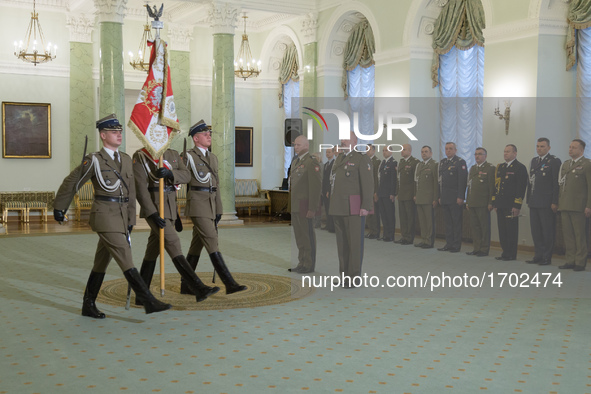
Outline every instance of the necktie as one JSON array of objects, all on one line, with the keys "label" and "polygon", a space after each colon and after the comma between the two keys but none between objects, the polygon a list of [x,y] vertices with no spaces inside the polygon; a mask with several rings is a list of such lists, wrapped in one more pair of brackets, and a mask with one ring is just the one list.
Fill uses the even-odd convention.
[{"label": "necktie", "polygon": [[121,171],[121,161],[119,159],[118,151],[117,153],[115,150],[114,155],[114,160],[117,165],[118,170]]}]

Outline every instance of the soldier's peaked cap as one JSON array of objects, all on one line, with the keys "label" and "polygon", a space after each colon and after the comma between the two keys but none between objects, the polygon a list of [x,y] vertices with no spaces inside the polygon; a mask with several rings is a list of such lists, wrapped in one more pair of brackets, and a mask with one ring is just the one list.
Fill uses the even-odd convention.
[{"label": "soldier's peaked cap", "polygon": [[191,127],[189,131],[189,134],[192,138],[196,133],[207,132],[205,131],[210,131],[207,125],[204,121],[205,120],[201,120]]},{"label": "soldier's peaked cap", "polygon": [[118,120],[115,114],[114,113],[100,119],[96,122],[96,126],[99,131],[104,130],[122,130],[122,126]]}]

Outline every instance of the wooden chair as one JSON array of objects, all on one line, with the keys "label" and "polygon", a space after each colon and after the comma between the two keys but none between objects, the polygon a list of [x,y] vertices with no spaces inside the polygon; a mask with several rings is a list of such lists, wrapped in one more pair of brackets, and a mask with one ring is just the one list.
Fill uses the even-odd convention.
[{"label": "wooden chair", "polygon": [[74,198],[75,211],[76,221],[80,221],[81,215],[81,210],[90,210],[94,199],[94,189],[92,184],[93,183],[89,181],[82,186],[78,191]]}]

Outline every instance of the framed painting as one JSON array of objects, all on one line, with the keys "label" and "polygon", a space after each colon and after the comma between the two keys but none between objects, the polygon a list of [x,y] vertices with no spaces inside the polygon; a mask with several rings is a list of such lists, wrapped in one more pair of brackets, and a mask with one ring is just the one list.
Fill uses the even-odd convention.
[{"label": "framed painting", "polygon": [[253,167],[253,127],[235,127],[235,167]]},{"label": "framed painting", "polygon": [[24,103],[2,102],[2,134],[3,158],[51,158],[51,104],[45,103]]}]

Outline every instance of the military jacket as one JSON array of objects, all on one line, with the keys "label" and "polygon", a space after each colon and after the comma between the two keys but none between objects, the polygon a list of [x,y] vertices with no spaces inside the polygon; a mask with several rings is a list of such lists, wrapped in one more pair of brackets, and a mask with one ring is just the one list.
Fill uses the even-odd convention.
[{"label": "military jacket", "polygon": [[485,161],[480,167],[476,164],[471,167],[469,171],[466,202],[467,206],[476,208],[481,207],[487,207],[488,205],[492,205],[492,199],[495,192],[495,167],[491,164]]},{"label": "military jacket", "polygon": [[525,166],[516,159],[508,166],[506,162],[498,165],[496,169],[495,182],[495,194],[493,197],[493,206],[497,208],[506,209],[510,209],[514,208],[521,209],[526,190],[528,179],[527,170]]},{"label": "military jacket", "polygon": [[391,155],[387,160],[383,160],[380,164],[378,169],[379,181],[377,192],[378,197],[387,198],[392,195],[395,196],[397,191],[397,168],[398,166],[396,161]]},{"label": "military jacket", "polygon": [[354,151],[347,154],[340,154],[333,165],[331,176],[331,188],[329,215],[347,216],[351,215],[350,197],[359,198],[361,203],[360,209],[364,209],[370,212],[373,208],[373,196],[374,192],[373,177],[373,171],[370,160],[368,156],[358,152]]},{"label": "military jacket", "polygon": [[[219,183],[218,172],[218,159],[213,153],[209,152],[206,158],[198,147],[195,147],[187,152],[187,158],[185,163],[191,174],[191,179],[187,186],[187,202],[185,215],[191,217],[200,217],[214,219],[217,214],[222,214],[223,210],[220,192],[218,188]],[[209,188],[209,191],[197,190],[190,190],[195,187]]]},{"label": "military jacket", "polygon": [[407,159],[401,159],[398,168],[398,178],[397,193],[398,199],[404,201],[409,200],[413,200],[416,190],[415,175],[415,171],[417,166],[420,161],[414,157],[411,156]]},{"label": "military jacket", "polygon": [[573,211],[582,212],[587,208],[591,208],[591,161],[583,156],[574,165],[572,159],[564,162],[560,170],[559,181],[559,211]]},{"label": "military jacket", "polygon": [[561,165],[561,160],[552,155],[548,154],[541,161],[539,157],[533,158],[530,165],[529,181],[527,191],[527,198],[528,206],[534,208],[548,208],[553,204],[558,204],[559,192],[558,178]]},{"label": "military jacket", "polygon": [[379,160],[375,154],[372,158],[370,158],[372,166],[374,179],[374,193],[377,192],[378,188],[379,176],[379,168],[381,161],[382,160]]},{"label": "military jacket", "polygon": [[336,157],[330,161],[324,164],[323,174],[322,181],[322,194],[324,197],[328,193],[330,193],[331,186],[330,183],[330,177],[332,169],[332,167],[336,161]]},{"label": "military jacket", "polygon": [[292,165],[292,170],[290,174],[291,200],[291,214],[299,212],[302,216],[306,215],[308,210],[315,212],[320,208],[320,201],[322,178],[320,163],[308,153],[301,158],[295,159]]},{"label": "military jacket", "polygon": [[428,159],[427,163],[423,162],[419,162],[416,168],[415,178],[416,180],[416,204],[431,204],[439,199],[438,176],[438,163],[432,159]]},{"label": "military jacket", "polygon": [[[159,207],[159,183],[161,179],[155,178],[151,173],[159,167],[140,149],[133,154],[133,166],[137,197],[140,204],[140,217],[145,218],[157,212],[160,216]],[[172,171],[174,178],[172,183],[166,181],[165,186],[164,199],[164,207],[163,218],[176,220],[177,216],[176,195],[175,184],[185,184],[189,182],[191,178],[190,173],[181,159],[179,153],[173,149],[169,149],[164,152],[163,157],[164,161],[169,165],[165,166]]]},{"label": "military jacket", "polygon": [[121,163],[121,170],[105,150],[101,149],[100,151],[87,155],[81,165],[76,168],[65,178],[58,191],[54,203],[54,208],[63,211],[67,210],[75,194],[88,180],[92,180],[95,197],[100,196],[120,199],[122,202],[105,201],[95,199],[92,204],[89,219],[90,228],[96,232],[104,232],[127,233],[128,225],[135,225],[136,219],[136,195],[131,158],[123,152],[119,151]]},{"label": "military jacket", "polygon": [[467,180],[467,168],[465,160],[455,155],[451,159],[445,158],[439,162],[439,171],[440,199],[442,205],[452,204],[456,204],[458,198],[465,199]]}]

